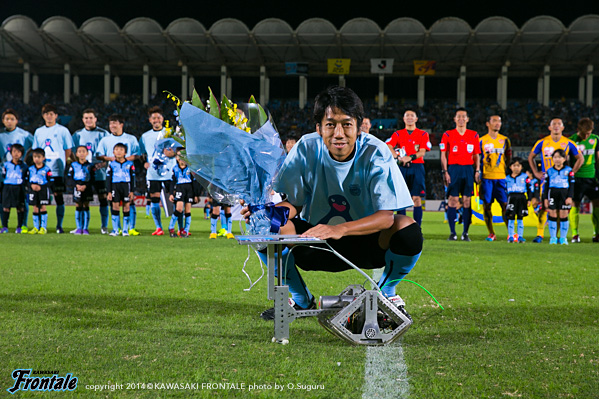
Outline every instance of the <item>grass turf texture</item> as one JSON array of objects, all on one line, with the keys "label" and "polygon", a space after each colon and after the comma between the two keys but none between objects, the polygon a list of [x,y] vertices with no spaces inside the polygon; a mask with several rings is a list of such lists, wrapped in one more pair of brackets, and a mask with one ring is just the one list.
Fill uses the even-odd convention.
[{"label": "grass turf texture", "polygon": [[[208,240],[209,222],[194,208],[191,238],[152,237],[153,220],[144,218],[143,208],[138,210],[139,237],[112,237],[99,235],[97,208],[92,208],[91,236],[55,235],[52,228],[46,237],[13,234],[0,235],[1,260],[0,265],[0,358],[0,396],[9,395],[5,390],[15,384],[10,375],[15,368],[54,370],[80,378],[76,392],[68,393],[83,397],[261,397],[360,398],[363,390],[365,348],[350,346],[326,332],[313,318],[295,320],[290,327],[290,345],[271,344],[273,325],[258,318],[258,314],[272,304],[266,298],[266,281],[262,281],[250,292],[243,291],[249,284],[241,269],[248,250],[231,239]],[[483,241],[487,234],[484,226],[471,226],[472,243],[447,242],[448,230],[441,213],[425,213],[423,229],[426,238],[422,258],[408,278],[425,286],[446,309],[441,311],[426,293],[411,283],[401,282],[398,292],[405,298],[415,323],[402,339],[412,398],[587,398],[596,396],[599,385],[599,321],[599,245],[590,243],[592,230],[589,215],[581,215],[582,244],[561,246],[530,244],[536,229],[525,227],[526,245]],[[334,274],[317,272],[302,273],[314,295],[335,295],[349,284],[362,283],[364,278],[354,271]],[[223,389],[177,390],[126,389],[128,383],[200,383],[246,384],[244,391]],[[123,384],[117,392],[94,392],[85,386]],[[74,208],[66,207],[65,232],[74,228]],[[253,254],[247,269],[255,279],[260,275],[257,257]],[[19,397],[32,397],[40,393],[20,392]],[[49,226],[53,226],[54,208],[50,208]],[[506,227],[496,226],[502,238]],[[264,385],[250,392],[251,384]],[[275,382],[284,389],[275,392]]]}]

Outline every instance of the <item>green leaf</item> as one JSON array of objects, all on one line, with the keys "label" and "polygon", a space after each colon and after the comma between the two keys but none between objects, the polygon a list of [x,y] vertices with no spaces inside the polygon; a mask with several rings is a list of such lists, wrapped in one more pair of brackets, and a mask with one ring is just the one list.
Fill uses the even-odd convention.
[{"label": "green leaf", "polygon": [[210,108],[209,113],[213,116],[220,119],[220,107],[218,101],[214,95],[210,87],[209,88],[209,102]]},{"label": "green leaf", "polygon": [[199,95],[195,89],[195,87],[192,93],[192,105],[204,111],[205,111],[205,107],[203,104]]}]

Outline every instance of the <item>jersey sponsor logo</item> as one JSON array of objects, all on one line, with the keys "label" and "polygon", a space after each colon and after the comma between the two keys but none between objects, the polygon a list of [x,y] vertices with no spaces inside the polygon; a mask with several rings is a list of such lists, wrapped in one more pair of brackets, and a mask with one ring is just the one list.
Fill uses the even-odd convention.
[{"label": "jersey sponsor logo", "polygon": [[555,149],[552,147],[545,147],[543,150],[544,156],[547,157],[551,157]]},{"label": "jersey sponsor logo", "polygon": [[452,152],[457,152],[458,151],[458,147],[456,146],[455,145],[452,149]]},{"label": "jersey sponsor logo", "polygon": [[589,139],[589,144],[594,145],[595,143],[595,139],[591,139],[593,138]]},{"label": "jersey sponsor logo", "polygon": [[359,196],[361,193],[361,189],[359,185],[357,184],[350,184],[349,189],[350,194],[354,196]]},{"label": "jersey sponsor logo", "polygon": [[472,144],[467,144],[467,152],[472,153],[474,150],[474,145]]}]

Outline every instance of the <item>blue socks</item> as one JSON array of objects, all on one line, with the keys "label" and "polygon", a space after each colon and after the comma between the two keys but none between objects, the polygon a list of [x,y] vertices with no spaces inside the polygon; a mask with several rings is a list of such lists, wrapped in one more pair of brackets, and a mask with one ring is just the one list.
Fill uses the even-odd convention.
[{"label": "blue socks", "polygon": [[[510,220],[512,219],[508,220],[508,235],[509,237],[513,237],[514,236],[515,226],[515,220]],[[518,230],[520,229],[520,225],[523,223],[518,223]]]},{"label": "blue socks", "polygon": [[58,228],[62,228],[63,221],[65,213],[65,205],[63,204],[59,205],[56,205],[57,229]]},{"label": "blue socks", "polygon": [[463,225],[463,233],[468,233],[469,227],[471,223],[472,209],[463,207],[462,209]]},{"label": "blue socks", "polygon": [[99,208],[101,219],[101,227],[103,228],[107,228],[108,224],[109,214],[109,206],[107,205],[103,206],[101,204]]},{"label": "blue socks", "polygon": [[191,213],[185,213],[185,226],[184,228],[187,233],[189,233],[191,222]]},{"label": "blue socks", "polygon": [[378,283],[382,292],[386,297],[390,297],[396,295],[396,291],[395,289],[397,285],[413,268],[421,255],[421,252],[415,255],[401,255],[393,253],[391,250],[387,250],[385,257],[386,265],[380,280]]},{"label": "blue socks", "polygon": [[158,202],[152,202],[151,205],[151,212],[156,228],[158,228],[162,229],[161,216],[161,212],[160,203]]},{"label": "blue socks", "polygon": [[566,239],[567,237],[568,232],[569,228],[569,222],[568,218],[563,218],[565,219],[560,219],[560,238],[562,239]]},{"label": "blue socks", "polygon": [[[289,286],[289,290],[295,303],[299,306],[305,309],[311,305],[314,297],[309,291],[299,273],[295,264],[294,258],[292,253],[289,253],[289,248],[285,248],[282,252],[282,258],[283,270],[286,271],[286,276],[282,279],[284,284]],[[259,257],[266,266],[267,263],[267,253],[258,252]],[[277,276],[277,271],[275,268],[275,276]],[[279,254],[275,254],[275,260],[278,255]]]},{"label": "blue socks", "polygon": [[413,209],[413,218],[419,226],[421,226],[423,214],[423,211],[422,206],[417,206],[419,207],[414,206]]},{"label": "blue socks", "polygon": [[136,217],[137,215],[136,208],[133,202],[131,202],[130,207],[129,227],[129,229],[135,229],[136,223]]},{"label": "blue socks", "polygon": [[210,218],[211,226],[211,233],[216,234],[217,232],[218,215],[211,215],[211,220]]},{"label": "blue socks", "polygon": [[448,207],[447,210],[447,220],[449,225],[450,231],[452,234],[456,234],[455,227],[456,220],[457,216],[457,211],[455,207]]}]

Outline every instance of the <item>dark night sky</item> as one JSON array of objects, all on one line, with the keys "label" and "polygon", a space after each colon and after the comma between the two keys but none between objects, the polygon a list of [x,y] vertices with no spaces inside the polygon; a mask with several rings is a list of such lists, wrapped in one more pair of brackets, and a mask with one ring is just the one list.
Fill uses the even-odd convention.
[{"label": "dark night sky", "polygon": [[480,1],[390,1],[369,2],[367,6],[352,7],[349,2],[329,0],[324,2],[278,0],[266,2],[236,1],[153,2],[134,0],[109,0],[89,1],[55,0],[48,2],[41,2],[37,0],[18,0],[9,2],[4,1],[0,8],[0,21],[4,21],[8,16],[19,14],[29,16],[40,25],[48,17],[60,15],[70,18],[78,27],[89,18],[100,16],[111,18],[121,27],[128,21],[137,17],[149,17],[158,21],[164,28],[175,19],[182,17],[190,17],[198,20],[207,28],[221,18],[235,18],[241,20],[251,29],[258,22],[266,18],[279,18],[285,20],[294,28],[307,18],[318,17],[327,19],[339,28],[348,20],[358,17],[365,17],[373,20],[382,28],[395,19],[401,17],[411,17],[420,21],[427,29],[438,19],[449,16],[462,18],[474,28],[481,20],[491,16],[502,16],[512,19],[518,27],[534,16],[543,15],[550,15],[559,19],[567,26],[578,17],[587,14],[599,14],[599,4],[592,0],[583,1],[577,0],[552,2]]}]

